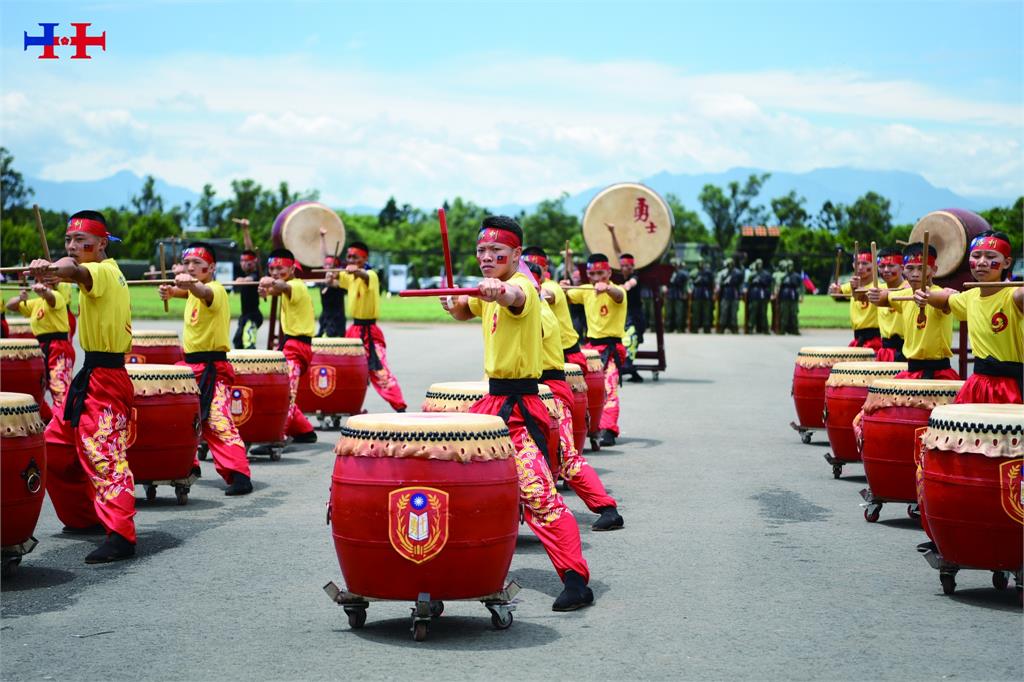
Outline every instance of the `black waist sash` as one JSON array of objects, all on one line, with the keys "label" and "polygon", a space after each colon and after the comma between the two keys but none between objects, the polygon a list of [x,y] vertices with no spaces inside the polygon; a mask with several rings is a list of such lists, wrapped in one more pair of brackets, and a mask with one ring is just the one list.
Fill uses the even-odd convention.
[{"label": "black waist sash", "polygon": [[306,345],[311,345],[312,341],[312,337],[303,335],[296,336],[292,335],[283,334],[279,344],[279,350],[283,350],[285,343],[289,340],[295,340]]},{"label": "black waist sash", "polygon": [[506,398],[501,407],[498,415],[507,425],[514,407],[518,406],[520,410],[528,432],[536,443],[546,461],[548,450],[547,440],[549,431],[540,427],[522,400],[523,395],[539,395],[538,379],[501,379],[489,378],[489,394],[496,396],[502,396]]},{"label": "black waist sash", "polygon": [[541,380],[542,382],[549,381],[565,381],[566,376],[564,369],[547,369],[542,371]]},{"label": "black waist sash", "polygon": [[866,342],[874,338],[880,337],[880,332],[879,328],[865,328],[861,329],[855,329],[854,334],[855,340],[861,343]]},{"label": "black waist sash", "polygon": [[85,407],[85,402],[88,395],[89,385],[93,369],[98,368],[123,368],[125,364],[125,353],[119,353],[86,351],[82,369],[76,374],[69,387],[64,409],[64,419],[74,427],[78,426]]},{"label": "black waist sash", "polygon": [[37,335],[36,338],[39,344],[44,357],[44,370],[49,379],[49,371],[50,364],[49,360],[50,354],[50,342],[56,340],[68,340],[68,332],[53,332],[51,333]]},{"label": "black waist sash", "polygon": [[594,345],[601,346],[600,355],[603,367],[607,367],[609,361],[613,361],[616,365],[621,370],[619,354],[615,351],[617,345],[621,344],[621,337],[612,337],[588,338],[588,342]]},{"label": "black waist sash", "polygon": [[908,366],[908,370],[912,372],[923,371],[923,379],[934,379],[936,371],[947,369],[951,369],[951,364],[949,358],[944,358],[940,359],[926,360],[907,359]]},{"label": "black waist sash", "polygon": [[380,360],[376,350],[375,344],[372,333],[372,326],[376,324],[376,319],[369,319],[353,318],[353,324],[359,328],[360,337],[368,351],[368,369],[371,371],[378,371],[383,369],[383,364]]},{"label": "black waist sash", "polygon": [[190,364],[203,364],[204,368],[198,380],[198,384],[200,396],[201,420],[205,422],[208,418],[215,390],[217,373],[216,362],[227,361],[227,353],[223,351],[206,351],[206,352],[185,353],[185,361]]},{"label": "black waist sash", "polygon": [[1024,395],[1024,363],[1009,361],[1001,361],[990,357],[986,358],[979,358],[975,357],[974,366],[975,373],[991,376],[1007,377],[1015,380],[1019,391]]},{"label": "black waist sash", "polygon": [[569,355],[581,352],[580,344],[578,342],[569,347],[563,349],[563,356],[567,359]]}]

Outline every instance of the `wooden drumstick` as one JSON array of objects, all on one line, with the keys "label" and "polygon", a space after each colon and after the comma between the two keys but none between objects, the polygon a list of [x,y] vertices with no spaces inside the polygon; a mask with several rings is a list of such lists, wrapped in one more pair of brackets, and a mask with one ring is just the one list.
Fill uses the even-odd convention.
[{"label": "wooden drumstick", "polygon": [[38,203],[33,205],[36,221],[37,229],[39,234],[44,255],[47,260],[52,260],[48,246],[48,244],[43,225],[40,211]]},{"label": "wooden drumstick", "polygon": [[[160,246],[160,261],[161,279],[166,279],[165,243],[161,241]],[[165,313],[169,312],[169,302],[164,299],[163,304]]]},{"label": "wooden drumstick", "polygon": [[841,256],[843,250],[842,247],[837,245],[835,255],[834,272],[834,276],[833,281],[838,287],[839,283],[839,280],[841,264],[840,262]]},{"label": "wooden drumstick", "polygon": [[871,241],[871,250],[872,282],[873,288],[878,289],[877,257],[877,246],[875,241]]},{"label": "wooden drumstick", "polygon": [[250,221],[246,218],[232,218],[232,222],[241,225],[243,232],[243,242],[247,250],[255,251],[249,229]]},{"label": "wooden drumstick", "polygon": [[1024,282],[1020,281],[1009,281],[987,282],[974,281],[964,283],[964,288],[1011,288],[1024,286]]},{"label": "wooden drumstick", "polygon": [[[930,287],[929,242],[929,231],[924,229],[923,238],[922,260],[923,268],[922,288],[927,292]],[[927,322],[927,318],[926,311],[927,305],[923,304],[919,307],[919,312],[915,322],[919,325]]]}]

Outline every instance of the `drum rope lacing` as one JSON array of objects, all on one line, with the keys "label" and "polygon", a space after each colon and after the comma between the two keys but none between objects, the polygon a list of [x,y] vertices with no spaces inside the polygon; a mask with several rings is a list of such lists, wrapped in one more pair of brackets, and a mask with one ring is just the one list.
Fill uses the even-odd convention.
[{"label": "drum rope lacing", "polygon": [[931,428],[950,431],[959,431],[984,434],[989,433],[1001,435],[1020,435],[1024,436],[1024,427],[1018,425],[998,424],[978,424],[971,422],[963,422],[951,420],[934,419],[930,418],[928,426]]},{"label": "drum rope lacing", "polygon": [[837,375],[866,376],[886,376],[896,374],[903,370],[898,368],[885,370],[855,370],[837,369],[833,368],[831,373]]},{"label": "drum rope lacing", "polygon": [[414,431],[407,432],[399,431],[377,431],[352,429],[344,425],[339,432],[342,437],[364,440],[387,441],[428,441],[432,442],[467,441],[481,439],[492,439],[509,437],[510,433],[507,428],[481,431]]},{"label": "drum rope lacing", "polygon": [[5,416],[16,416],[30,414],[34,412],[38,412],[38,406],[34,404],[30,404],[15,406],[0,406],[0,415]]},{"label": "drum rope lacing", "polygon": [[869,387],[869,394],[888,395],[905,395],[919,397],[944,397],[955,396],[959,392],[959,388],[940,389],[920,390],[916,389],[892,388],[885,388],[874,386]]}]

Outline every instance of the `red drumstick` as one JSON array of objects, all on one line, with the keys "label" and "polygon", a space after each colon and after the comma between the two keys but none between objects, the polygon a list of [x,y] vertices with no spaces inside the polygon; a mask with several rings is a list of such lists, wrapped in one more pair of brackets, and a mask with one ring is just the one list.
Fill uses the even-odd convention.
[{"label": "red drumstick", "polygon": [[[426,289],[403,290],[399,292],[399,297],[439,297],[464,295],[476,297],[480,295],[480,288],[448,288]],[[505,290],[503,285],[502,294]]]},{"label": "red drumstick", "polygon": [[438,215],[440,226],[445,263],[447,284],[450,289],[454,287],[451,257],[448,236],[446,217],[444,207],[438,209]]}]

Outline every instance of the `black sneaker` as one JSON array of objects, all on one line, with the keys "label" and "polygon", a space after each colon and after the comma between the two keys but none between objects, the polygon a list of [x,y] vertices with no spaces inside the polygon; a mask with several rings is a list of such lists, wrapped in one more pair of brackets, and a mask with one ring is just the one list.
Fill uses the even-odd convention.
[{"label": "black sneaker", "polygon": [[225,495],[230,496],[245,495],[253,492],[253,486],[250,477],[240,473],[235,472],[232,476],[232,482],[229,487],[225,490]]},{"label": "black sneaker", "polygon": [[616,443],[616,438],[613,432],[607,429],[605,429],[600,432],[599,445],[603,447],[614,446]]},{"label": "black sneaker", "polygon": [[107,533],[105,528],[102,524],[98,523],[93,525],[85,527],[74,527],[65,525],[62,529],[63,533],[71,535],[99,535]]},{"label": "black sneaker", "polygon": [[299,444],[316,443],[318,438],[316,431],[310,431],[310,432],[299,434],[293,437],[293,442]]},{"label": "black sneaker", "polygon": [[644,381],[643,377],[637,372],[633,372],[630,376],[628,380],[631,383],[643,383]]},{"label": "black sneaker", "polygon": [[604,507],[599,510],[600,516],[596,522],[592,526],[592,530],[597,531],[608,531],[620,529],[624,527],[624,522],[623,518],[617,511],[616,507]]},{"label": "black sneaker", "polygon": [[594,599],[592,590],[585,583],[582,576],[574,571],[567,569],[564,579],[564,589],[556,599],[552,606],[552,610],[558,612],[564,612],[576,610],[592,604]]},{"label": "black sneaker", "polygon": [[85,558],[85,564],[94,564],[105,563],[127,559],[135,556],[135,545],[131,543],[118,533],[112,532],[102,544]]}]

